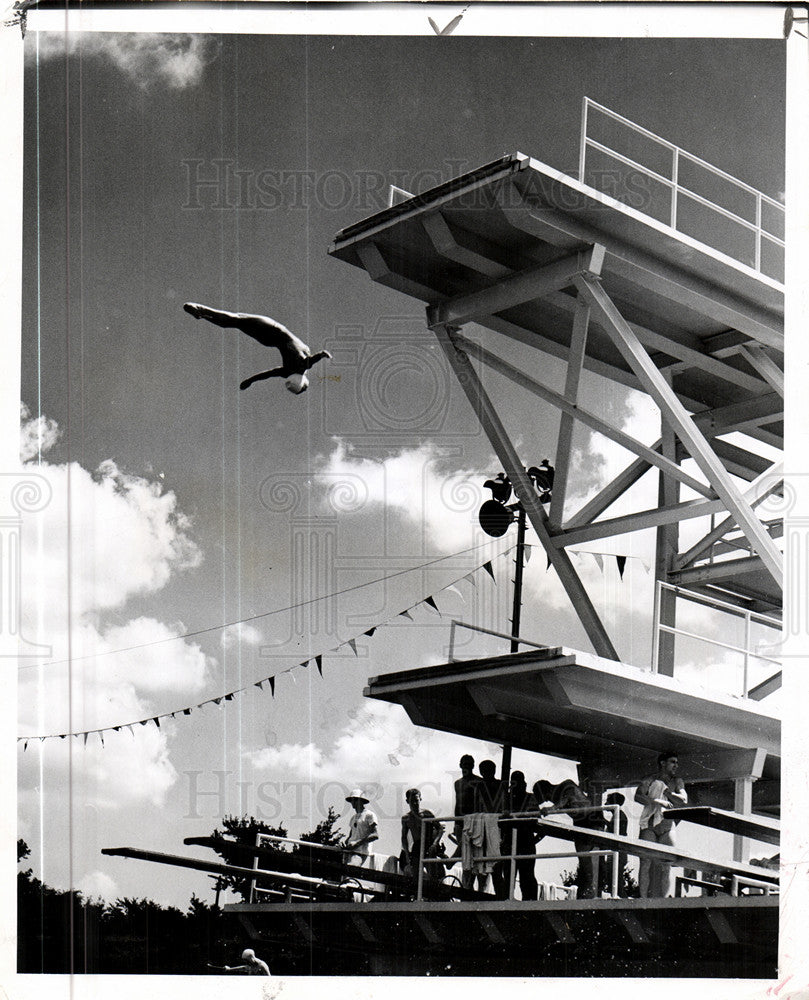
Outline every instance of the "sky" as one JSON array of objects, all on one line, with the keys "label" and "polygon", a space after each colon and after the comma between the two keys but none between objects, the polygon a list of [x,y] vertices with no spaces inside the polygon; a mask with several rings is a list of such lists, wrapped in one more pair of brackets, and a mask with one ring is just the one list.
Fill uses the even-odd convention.
[{"label": "sky", "polygon": [[[253,814],[297,833],[312,829],[331,804],[348,818],[345,791],[358,785],[373,791],[384,853],[397,851],[404,788],[420,784],[426,807],[448,814],[460,753],[498,758],[499,748],[413,727],[400,709],[361,697],[369,676],[446,660],[450,617],[508,631],[514,535],[491,543],[475,523],[484,479],[499,467],[424,325],[422,306],[326,254],[336,232],[384,207],[388,182],[414,192],[518,149],[564,171],[576,170],[581,99],[589,96],[773,196],[783,191],[783,46],[776,42],[451,37],[441,49],[431,38],[261,36],[30,35],[26,39],[22,458],[51,484],[52,500],[24,535],[23,634],[53,650],[20,670],[20,735],[86,731],[178,711],[239,688],[249,690],[225,705],[90,739],[33,741],[19,755],[19,833],[33,850],[29,863],[48,884],[110,899],[136,895],[184,906],[191,893],[212,897],[205,876],[100,855],[101,848],[123,845],[207,857],[181,839],[211,832],[225,814]],[[649,662],[652,537],[642,534],[580,548],[630,555],[622,581],[613,561],[578,555],[576,563],[624,661],[646,667]],[[274,355],[241,335],[192,320],[180,307],[187,300],[272,316],[335,359],[317,368],[309,392],[297,397],[270,381],[239,392],[240,380],[275,363]],[[539,642],[591,648],[537,547],[527,569],[522,634]],[[558,417],[492,376],[506,422],[529,465],[554,454]],[[648,442],[657,438],[657,417],[646,399],[585,375],[581,402]],[[627,454],[578,430],[573,509],[628,462]],[[532,780],[575,776],[567,763],[515,751],[514,762]],[[722,662],[708,679],[696,652],[683,671],[702,684],[734,679]],[[278,677],[274,697],[255,682],[324,653],[322,678],[313,664]],[[502,641],[469,639],[464,656],[504,651]],[[561,389],[564,366],[543,358],[542,379]],[[433,594],[441,614],[421,605],[409,621],[396,615]],[[515,363],[537,364],[522,348],[510,344],[501,352]],[[656,499],[656,483],[646,476],[631,497]],[[346,640],[390,620],[353,652]],[[470,327],[488,345],[501,347],[496,335]],[[496,581],[477,569],[490,558]]]}]

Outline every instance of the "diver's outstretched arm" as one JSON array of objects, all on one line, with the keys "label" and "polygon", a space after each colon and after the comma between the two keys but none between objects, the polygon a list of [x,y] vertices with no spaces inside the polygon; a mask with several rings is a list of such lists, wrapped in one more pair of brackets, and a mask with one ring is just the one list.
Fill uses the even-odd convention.
[{"label": "diver's outstretched arm", "polygon": [[245,390],[252,384],[257,381],[275,377],[286,377],[289,373],[283,368],[276,368],[258,373],[246,379],[240,383],[240,389]]},{"label": "diver's outstretched arm", "polygon": [[306,360],[307,369],[311,369],[316,363],[324,359],[331,359],[332,357],[331,353],[326,350],[321,350]]}]

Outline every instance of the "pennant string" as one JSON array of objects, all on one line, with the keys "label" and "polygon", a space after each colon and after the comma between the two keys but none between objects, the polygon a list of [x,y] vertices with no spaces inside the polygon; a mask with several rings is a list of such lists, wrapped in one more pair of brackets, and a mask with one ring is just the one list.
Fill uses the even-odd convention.
[{"label": "pennant string", "polygon": [[[31,739],[38,739],[42,742],[48,739],[72,737],[83,738],[85,747],[90,734],[98,733],[102,746],[105,746],[103,734],[107,732],[118,732],[124,727],[135,738],[134,725],[146,726],[151,722],[160,730],[160,719],[173,718],[180,714],[190,716],[194,709],[201,709],[210,704],[219,706],[223,701],[228,702],[232,701],[235,695],[248,690],[251,686],[263,691],[263,685],[268,682],[273,698],[275,694],[275,676],[271,676],[253,684],[223,694],[196,704],[132,723],[124,723],[95,730],[81,731],[70,733],[18,737],[17,741],[23,743],[23,751],[26,750]],[[380,626],[390,624],[396,617],[405,617],[411,621],[414,621],[411,611],[414,605],[389,619],[372,626],[360,634],[371,638]],[[476,587],[475,571],[471,571],[443,588],[440,591],[452,590],[462,596],[456,585],[465,580]],[[429,595],[420,602],[426,604],[441,615],[434,595]],[[477,568],[483,569],[496,581],[491,559],[487,561]],[[314,658],[319,674],[323,676],[323,653],[318,653]],[[358,635],[339,645],[349,645],[358,657],[357,641]],[[286,669],[283,673],[291,673],[298,667],[309,667],[310,659]],[[513,546],[498,554],[497,559],[507,555],[513,550]],[[297,682],[293,672],[292,679]]]}]

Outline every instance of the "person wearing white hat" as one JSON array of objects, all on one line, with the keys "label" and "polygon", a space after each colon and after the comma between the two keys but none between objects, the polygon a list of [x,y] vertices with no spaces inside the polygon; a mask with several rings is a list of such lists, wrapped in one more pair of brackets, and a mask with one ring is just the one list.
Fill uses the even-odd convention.
[{"label": "person wearing white hat", "polygon": [[357,787],[345,799],[352,805],[355,811],[350,821],[349,828],[349,833],[343,845],[348,850],[344,858],[346,864],[365,865],[370,868],[374,868],[374,853],[373,844],[378,838],[378,821],[376,816],[367,806],[370,800]]}]

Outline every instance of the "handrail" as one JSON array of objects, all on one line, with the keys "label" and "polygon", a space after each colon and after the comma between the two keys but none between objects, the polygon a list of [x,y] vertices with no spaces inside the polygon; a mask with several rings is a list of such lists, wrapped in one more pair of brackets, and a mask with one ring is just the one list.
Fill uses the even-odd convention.
[{"label": "handrail", "polygon": [[[505,855],[476,857],[475,861],[482,862],[510,861],[508,900],[513,898],[516,876],[516,861],[521,860],[611,856],[613,860],[611,889],[613,897],[618,897],[618,886],[621,874],[618,870],[619,852],[605,849],[594,849],[586,852],[570,851],[552,853],[516,854],[516,848],[517,826],[512,829],[510,854]],[[613,832],[619,836],[619,813],[620,807],[617,803],[600,805],[573,807],[567,809],[557,808],[532,811],[498,814],[498,824],[525,821],[555,815],[577,815],[595,812],[613,812]],[[447,858],[425,858],[425,824],[463,821],[463,816],[420,817],[419,856],[416,900],[423,899],[424,872],[425,865],[445,865]],[[582,828],[582,836],[586,836],[586,828]]]},{"label": "handrail", "polygon": [[448,658],[451,663],[454,655],[455,632],[456,628],[463,628],[516,642],[522,645],[528,646],[539,649],[547,649],[549,645],[538,643],[524,639],[517,635],[511,635],[494,630],[452,619],[450,623],[450,637]]},{"label": "handrail", "polygon": [[[653,623],[652,672],[658,674],[659,662],[660,640],[661,633],[702,641],[743,655],[743,697],[749,697],[749,662],[751,657],[762,661],[780,664],[780,660],[751,648],[751,624],[757,624],[780,631],[783,624],[774,617],[739,607],[704,594],[693,592],[683,587],[658,580],[655,587],[654,598]],[[663,624],[660,620],[661,598],[663,590],[671,592],[677,597],[705,606],[726,612],[742,619],[744,623],[744,646],[739,646],[705,635],[701,635],[675,626]]]},{"label": "handrail", "polygon": [[[670,228],[677,230],[681,196],[689,199],[745,228],[754,234],[754,270],[762,274],[761,248],[763,239],[785,249],[785,241],[763,225],[762,207],[765,203],[784,215],[785,211],[783,204],[736,177],[591,99],[583,96],[579,158],[579,183],[585,184],[587,148],[593,148],[647,175],[670,189]],[[588,135],[589,112],[591,108],[649,139],[670,152],[672,156],[670,178],[627,156]],[[680,159],[685,159],[755,198],[755,221],[747,219],[680,184]]]}]

